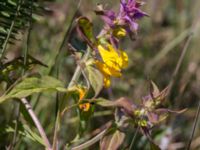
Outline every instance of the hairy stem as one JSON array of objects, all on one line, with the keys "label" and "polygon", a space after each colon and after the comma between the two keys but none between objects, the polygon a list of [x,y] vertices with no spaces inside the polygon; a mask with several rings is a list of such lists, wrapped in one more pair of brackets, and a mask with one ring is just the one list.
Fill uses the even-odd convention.
[{"label": "hairy stem", "polygon": [[42,126],[39,120],[32,109],[32,108],[28,101],[24,98],[22,98],[21,101],[24,105],[32,119],[36,126],[45,144],[47,149],[50,150],[52,150],[51,145]]}]

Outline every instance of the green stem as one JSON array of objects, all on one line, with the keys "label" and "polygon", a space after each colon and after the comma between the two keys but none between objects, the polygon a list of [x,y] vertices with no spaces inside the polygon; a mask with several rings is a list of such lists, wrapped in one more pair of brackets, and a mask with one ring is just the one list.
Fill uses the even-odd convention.
[{"label": "green stem", "polygon": [[[20,115],[20,111],[21,103],[17,103],[15,106],[16,110],[16,120],[15,118],[16,122],[15,127],[13,138],[13,139],[10,149],[13,149],[15,145],[17,139],[18,131],[18,127]],[[26,48],[24,52],[24,69],[22,71],[22,78],[25,73],[25,68],[27,60],[28,51],[28,47],[29,43],[30,32],[32,21],[32,10],[33,0],[31,0],[31,6],[30,19],[31,17],[30,24],[28,34],[26,46]],[[20,8],[22,1],[19,0],[17,4],[17,9],[14,20],[12,21],[11,26],[9,30],[9,33],[6,39],[6,42],[3,44],[5,44],[2,50],[1,57],[2,57],[6,48],[6,46],[8,42],[10,35],[14,26],[15,20],[17,16],[20,9]]]},{"label": "green stem", "polygon": [[20,112],[20,103],[18,103],[14,104],[15,107],[13,108],[17,111],[14,111],[16,114],[15,118],[16,116],[15,120],[16,120],[15,124],[14,133],[13,137],[12,142],[9,147],[8,150],[10,150],[14,149],[14,148],[16,144],[17,137],[18,133],[17,135],[18,131],[17,133],[18,129],[19,120]]},{"label": "green stem", "polygon": [[[63,104],[63,100],[59,105],[59,108],[57,113],[55,127],[54,132],[53,145],[53,149],[56,149],[57,147],[57,138],[60,127],[61,115],[62,111],[61,109]],[[80,64],[79,66],[79,63],[75,70],[74,74],[68,86],[68,88],[70,88],[74,86],[77,82],[81,74],[81,70],[82,71]],[[90,53],[90,49],[88,48],[87,52],[83,57],[81,61],[84,62],[88,59]]]},{"label": "green stem", "polygon": [[[29,46],[30,40],[31,31],[32,25],[32,13],[33,9],[32,11],[33,7],[32,9],[33,5],[33,0],[31,0],[31,6],[30,10],[31,8],[30,13],[29,27],[27,37],[26,48],[24,52],[24,66],[26,66],[28,57]],[[25,69],[22,71],[25,72]]]},{"label": "green stem", "polygon": [[[68,86],[68,88],[70,88],[74,86],[77,82],[81,74],[82,70],[81,65],[78,64],[76,68],[75,72]],[[89,57],[91,51],[89,47],[87,50],[87,53],[86,53],[81,61],[81,62],[85,62]]]}]

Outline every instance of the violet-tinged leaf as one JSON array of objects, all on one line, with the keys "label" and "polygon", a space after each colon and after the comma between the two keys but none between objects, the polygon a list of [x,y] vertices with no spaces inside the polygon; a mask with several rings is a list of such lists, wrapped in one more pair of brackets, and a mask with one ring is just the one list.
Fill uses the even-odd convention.
[{"label": "violet-tinged leaf", "polygon": [[124,140],[125,136],[125,134],[124,133],[119,131],[120,130],[116,130],[116,131],[109,133],[103,137],[101,141],[100,142],[100,150],[116,150],[120,147]]},{"label": "violet-tinged leaf", "polygon": [[148,112],[147,116],[150,122],[154,124],[155,124],[159,122],[159,118],[158,114],[157,114],[153,112]]},{"label": "violet-tinged leaf", "polygon": [[151,95],[153,99],[159,96],[160,92],[160,91],[156,84],[152,81],[150,83],[150,95]]}]

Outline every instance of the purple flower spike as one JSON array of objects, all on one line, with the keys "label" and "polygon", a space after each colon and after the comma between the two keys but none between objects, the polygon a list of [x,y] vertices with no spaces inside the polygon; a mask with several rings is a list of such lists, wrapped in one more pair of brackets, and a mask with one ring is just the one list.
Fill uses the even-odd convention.
[{"label": "purple flower spike", "polygon": [[131,31],[137,31],[138,27],[138,24],[136,23],[136,19],[139,19],[145,16],[149,16],[147,14],[139,9],[140,6],[144,4],[143,3],[139,3],[134,0],[128,0],[128,2],[125,0],[121,0],[120,9],[120,10],[117,20],[122,20],[119,22],[124,23],[120,25],[123,25],[128,24]]},{"label": "purple flower spike", "polygon": [[138,25],[136,22],[136,20],[148,15],[144,12],[139,9],[139,7],[143,5],[145,3],[140,2],[136,2],[136,0],[121,0],[120,5],[120,10],[118,14],[111,10],[104,10],[102,7],[101,10],[96,11],[97,14],[102,16],[102,18],[107,25],[111,28],[115,27],[116,26],[125,26],[127,31],[131,31],[134,32],[138,30]]},{"label": "purple flower spike", "polygon": [[116,18],[116,15],[114,11],[110,10],[107,10],[103,11],[102,19],[106,22],[105,23],[112,27],[114,26],[114,22]]},{"label": "purple flower spike", "polygon": [[[104,35],[106,34],[110,36],[109,38],[113,40],[110,40],[111,43],[117,43],[112,41],[118,41],[118,37],[116,37],[113,33],[113,31],[116,31],[116,29],[123,28],[129,35],[131,39],[135,39],[135,37],[137,33],[138,28],[138,24],[136,21],[136,20],[148,15],[144,12],[139,9],[139,7],[143,5],[145,3],[141,3],[135,1],[137,0],[120,0],[120,9],[118,13],[113,12],[115,11],[109,10],[105,10],[102,5],[98,5],[98,10],[96,10],[96,14],[101,16],[106,25],[103,32],[101,32],[100,36]],[[117,44],[116,45],[117,48]]]}]

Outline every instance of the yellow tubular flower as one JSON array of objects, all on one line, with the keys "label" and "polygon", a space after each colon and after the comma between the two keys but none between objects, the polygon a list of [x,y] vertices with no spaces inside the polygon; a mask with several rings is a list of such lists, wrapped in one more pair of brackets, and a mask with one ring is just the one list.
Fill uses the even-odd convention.
[{"label": "yellow tubular flower", "polygon": [[101,72],[104,76],[104,85],[105,87],[109,87],[110,85],[110,76],[119,77],[121,77],[121,69],[127,67],[128,63],[128,57],[126,53],[124,51],[120,50],[116,51],[112,45],[110,44],[108,44],[106,50],[102,45],[98,45],[98,49],[103,61],[104,62],[102,62],[98,60],[97,59],[95,63],[97,67]]},{"label": "yellow tubular flower", "polygon": [[118,38],[125,37],[127,33],[125,29],[121,27],[119,27],[113,30],[113,35]]},{"label": "yellow tubular flower", "polygon": [[85,104],[80,104],[79,107],[80,109],[86,112],[89,111],[90,107],[90,103],[83,103]]},{"label": "yellow tubular flower", "polygon": [[[77,87],[77,91],[79,92],[79,101],[80,101],[84,98],[86,94],[86,90],[83,88]],[[84,111],[89,111],[90,107],[90,103],[83,103],[85,104],[81,104],[80,103],[79,108]]]},{"label": "yellow tubular flower", "polygon": [[108,76],[104,76],[104,87],[106,88],[110,87],[111,81],[110,82],[110,77]]}]

